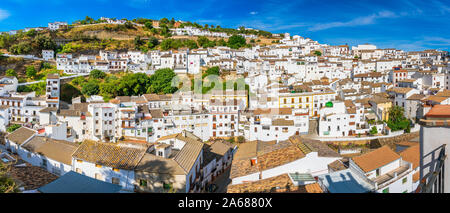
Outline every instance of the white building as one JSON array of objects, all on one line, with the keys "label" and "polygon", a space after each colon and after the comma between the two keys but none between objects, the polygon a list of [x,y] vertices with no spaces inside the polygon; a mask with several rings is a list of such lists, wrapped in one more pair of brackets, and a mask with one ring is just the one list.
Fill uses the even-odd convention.
[{"label": "white building", "polygon": [[55,58],[54,53],[54,51],[52,50],[42,50],[42,57],[45,61],[49,61],[54,59]]}]

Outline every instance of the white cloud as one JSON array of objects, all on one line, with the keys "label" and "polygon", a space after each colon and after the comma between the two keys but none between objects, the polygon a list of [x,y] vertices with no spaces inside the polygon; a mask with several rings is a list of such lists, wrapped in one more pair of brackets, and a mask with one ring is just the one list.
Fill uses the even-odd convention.
[{"label": "white cloud", "polygon": [[9,17],[10,15],[11,14],[7,11],[2,9],[0,9],[0,21],[1,21]]},{"label": "white cloud", "polygon": [[390,11],[381,11],[381,12],[367,16],[359,17],[356,18],[346,22],[337,22],[323,23],[315,24],[307,30],[312,31],[317,31],[322,30],[339,27],[343,27],[360,26],[374,24],[377,19],[386,18],[392,18],[399,17]]},{"label": "white cloud", "polygon": [[251,14],[249,15],[255,15],[259,13],[255,11],[253,11],[249,13]]}]

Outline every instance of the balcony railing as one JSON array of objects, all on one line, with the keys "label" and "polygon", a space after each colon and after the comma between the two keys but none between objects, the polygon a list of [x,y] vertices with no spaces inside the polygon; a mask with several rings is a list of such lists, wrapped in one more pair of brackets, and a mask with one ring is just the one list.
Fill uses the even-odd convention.
[{"label": "balcony railing", "polygon": [[420,183],[415,192],[418,193],[443,193],[444,191],[444,185],[445,181],[444,170],[443,170],[445,166],[444,162],[447,157],[445,149],[445,145],[447,144],[443,144],[442,146],[436,149],[438,151],[440,148],[439,155],[434,163],[434,166],[430,164],[430,170],[428,174],[424,175],[423,179],[420,182]]}]

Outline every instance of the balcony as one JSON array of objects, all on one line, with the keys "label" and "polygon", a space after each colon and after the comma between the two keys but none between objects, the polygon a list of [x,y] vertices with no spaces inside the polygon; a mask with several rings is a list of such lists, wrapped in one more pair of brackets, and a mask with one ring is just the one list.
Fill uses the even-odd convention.
[{"label": "balcony", "polygon": [[122,124],[121,127],[124,128],[135,128],[135,126],[133,125],[126,125]]},{"label": "balcony", "polygon": [[373,179],[374,182],[378,184],[378,188],[380,188],[385,187],[382,185],[386,185],[389,184],[389,181],[394,180],[396,180],[404,175],[408,173],[409,169],[411,168],[410,164],[406,164],[408,165],[403,165],[398,168],[391,171],[387,173],[377,177]]}]

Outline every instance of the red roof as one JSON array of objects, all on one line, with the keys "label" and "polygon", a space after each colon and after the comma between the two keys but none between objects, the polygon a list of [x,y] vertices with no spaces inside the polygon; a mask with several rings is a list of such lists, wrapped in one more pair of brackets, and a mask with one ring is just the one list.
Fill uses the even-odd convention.
[{"label": "red roof", "polygon": [[435,105],[425,116],[425,117],[442,118],[450,118],[450,105]]}]

